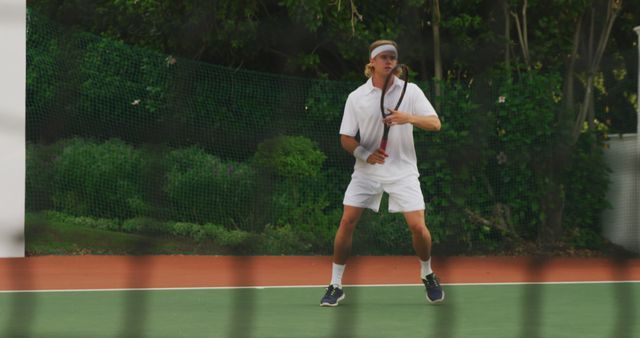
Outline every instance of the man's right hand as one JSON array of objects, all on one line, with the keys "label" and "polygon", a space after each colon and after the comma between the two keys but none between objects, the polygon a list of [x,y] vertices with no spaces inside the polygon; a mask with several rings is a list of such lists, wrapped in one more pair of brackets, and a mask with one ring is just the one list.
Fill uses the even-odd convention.
[{"label": "man's right hand", "polygon": [[385,160],[388,156],[388,154],[382,148],[378,148],[377,150],[370,155],[367,159],[367,163],[372,164],[384,164]]}]

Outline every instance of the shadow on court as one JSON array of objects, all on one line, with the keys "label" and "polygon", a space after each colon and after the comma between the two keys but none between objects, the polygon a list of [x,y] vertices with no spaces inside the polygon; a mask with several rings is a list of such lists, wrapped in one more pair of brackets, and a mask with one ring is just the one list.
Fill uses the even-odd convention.
[{"label": "shadow on court", "polygon": [[[333,338],[345,338],[358,336],[357,328],[359,327],[361,300],[362,295],[360,287],[349,287],[347,284],[344,288],[346,298],[341,303],[341,305],[335,308],[326,308],[325,311],[332,311],[332,328],[328,337]],[[366,276],[362,276],[361,271],[362,262],[356,257],[350,257],[347,263],[344,274],[343,279],[353,281],[354,285],[366,280]],[[329,263],[327,269],[327,286],[331,279],[331,263]],[[319,305],[324,290],[318,290],[318,303]]]},{"label": "shadow on court", "polygon": [[[616,324],[610,338],[625,338],[638,337],[640,332],[634,332],[634,324],[637,319],[637,305],[635,301],[637,298],[633,291],[631,283],[613,283],[613,296],[617,305]],[[611,259],[611,265],[613,268],[613,273],[612,280],[622,281],[626,280],[630,280],[629,271],[630,267],[628,257],[620,255]]]},{"label": "shadow on court", "polygon": [[[10,313],[6,315],[5,329],[3,330],[2,337],[12,338],[25,337],[31,337],[32,325],[36,319],[35,312],[37,305],[35,294],[30,292],[13,292],[10,296]],[[8,266],[8,271],[10,275],[11,285],[11,290],[28,290],[33,289],[33,279],[28,258],[10,258],[4,260]]]},{"label": "shadow on court", "polygon": [[[633,332],[637,309],[635,301],[636,297],[633,293],[632,283],[621,282],[630,280],[630,268],[628,258],[625,254],[618,254],[610,258],[610,265],[612,269],[612,275],[610,280],[620,282],[612,283],[612,290],[611,295],[616,305],[616,322],[610,337],[615,338],[637,337],[637,333]],[[519,337],[528,338],[541,337],[542,333],[540,329],[544,327],[543,318],[545,291],[545,285],[539,284],[529,284],[524,287],[521,305],[523,310],[521,320],[522,323]],[[549,263],[549,258],[541,256],[531,257],[528,268],[528,276],[526,280],[534,282],[544,280],[543,272]],[[606,302],[611,301],[607,299],[598,300],[596,299],[594,303],[596,307],[599,301]]]},{"label": "shadow on court", "polygon": [[[428,328],[429,330],[434,329],[434,337],[447,338],[453,338],[453,331],[451,328],[456,326],[456,321],[455,302],[447,302],[447,290],[446,285],[443,287],[445,294],[445,300],[443,305],[431,305],[427,303],[427,306],[437,306],[436,317],[435,321],[437,324],[435,328]],[[433,265],[434,272],[438,275],[441,280],[441,282],[446,284],[449,268],[448,257],[438,257],[437,260],[438,263]]]},{"label": "shadow on court", "polygon": [[[540,337],[540,330],[543,307],[544,292],[544,286],[539,284],[527,284],[524,288],[521,305],[522,309],[521,326],[521,332],[519,337],[528,338]],[[537,281],[541,280],[544,269],[548,262],[548,258],[543,256],[535,256],[530,259],[527,270],[528,274],[526,280],[531,281]]]},{"label": "shadow on court", "polygon": [[[252,323],[256,320],[256,290],[251,287],[246,289],[238,289],[233,292],[233,296],[231,314],[229,331],[226,336],[230,338],[247,338],[253,336],[253,327]],[[232,262],[233,266],[234,280],[233,286],[250,286],[255,285],[254,274],[254,258],[251,256],[234,256]]]},{"label": "shadow on court", "polygon": [[[137,337],[144,337],[147,320],[147,315],[150,310],[148,304],[148,294],[144,289],[126,292],[127,297],[122,314],[122,330],[118,337],[124,338]],[[153,261],[151,256],[133,256],[128,258],[128,275],[129,279],[127,288],[134,289],[150,288],[150,276],[153,269]],[[149,242],[141,240],[136,243],[136,251],[141,253],[148,252],[151,246]]]}]

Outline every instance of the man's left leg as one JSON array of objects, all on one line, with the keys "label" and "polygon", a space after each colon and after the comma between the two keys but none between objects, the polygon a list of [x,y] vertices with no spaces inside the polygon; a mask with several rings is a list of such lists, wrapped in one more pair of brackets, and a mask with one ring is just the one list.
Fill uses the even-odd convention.
[{"label": "man's left leg", "polygon": [[427,296],[427,300],[432,303],[442,302],[444,299],[444,293],[438,279],[431,269],[431,250],[432,242],[430,233],[426,225],[425,219],[424,210],[417,210],[403,213],[412,235],[412,243],[415,251],[421,262],[421,278],[426,288]]}]

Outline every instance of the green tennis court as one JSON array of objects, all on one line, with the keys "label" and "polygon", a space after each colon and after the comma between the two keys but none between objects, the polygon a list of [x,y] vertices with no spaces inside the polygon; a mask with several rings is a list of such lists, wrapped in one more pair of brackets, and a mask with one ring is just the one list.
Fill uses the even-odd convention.
[{"label": "green tennis court", "polygon": [[447,303],[435,306],[426,304],[421,286],[368,286],[347,288],[347,297],[338,308],[320,308],[317,303],[322,293],[322,287],[224,289],[137,290],[133,291],[93,291],[0,293],[0,311],[4,329],[2,336],[59,337],[337,337],[614,337],[639,337],[640,323],[637,319],[637,306],[640,302],[640,282],[629,283],[541,284],[447,285]]}]

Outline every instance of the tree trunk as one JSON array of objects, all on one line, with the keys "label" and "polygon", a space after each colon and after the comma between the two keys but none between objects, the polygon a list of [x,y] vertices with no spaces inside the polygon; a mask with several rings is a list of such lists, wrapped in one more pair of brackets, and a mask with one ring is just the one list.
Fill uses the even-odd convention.
[{"label": "tree trunk", "polygon": [[584,122],[585,122],[588,110],[590,106],[590,102],[592,95],[594,75],[589,73],[585,87],[585,92],[583,100],[578,114],[573,125],[570,144],[573,145],[576,143],[582,130]]},{"label": "tree trunk", "polygon": [[580,43],[580,35],[582,27],[582,20],[583,16],[580,16],[577,21],[573,39],[572,50],[565,75],[564,90],[564,98],[565,110],[560,112],[558,120],[563,127],[569,116],[574,116],[575,110],[575,100],[574,96],[575,86],[575,75],[576,77],[575,69],[578,56],[578,51]]},{"label": "tree trunk", "polygon": [[613,24],[619,12],[621,5],[621,0],[609,0],[606,17],[594,52],[593,47],[593,43],[595,20],[594,21],[595,12],[592,8],[592,12],[587,55],[588,65],[586,70],[587,76],[587,81],[584,94],[583,103],[573,126],[570,145],[574,145],[578,139],[589,110],[592,106],[593,92],[593,86],[596,74],[599,68],[602,57],[606,48]]},{"label": "tree trunk", "polygon": [[505,67],[506,71],[510,74],[511,70],[511,55],[510,51],[511,43],[511,37],[510,29],[511,25],[510,8],[507,0],[503,0],[503,7],[504,21],[505,19],[504,26],[504,30],[505,52]]},{"label": "tree trunk", "polygon": [[438,111],[440,107],[440,102],[441,88],[440,81],[442,81],[443,75],[441,56],[440,47],[441,46],[440,39],[440,9],[439,0],[433,0],[432,7],[432,22],[434,53],[434,73],[436,81],[435,88],[435,107]]},{"label": "tree trunk", "polygon": [[591,97],[589,100],[589,104],[587,112],[588,129],[591,131],[595,131],[595,106],[594,101],[595,99],[594,94],[594,90],[590,90],[592,91],[590,93]]},{"label": "tree trunk", "polygon": [[519,40],[524,61],[527,71],[530,72],[531,68],[531,63],[528,44],[527,14],[528,1],[524,0],[521,13],[522,17],[522,21],[520,21],[520,18],[516,12],[511,11],[511,15],[514,17]]},{"label": "tree trunk", "polygon": [[[542,248],[554,248],[563,235],[562,221],[563,217],[565,202],[565,195],[563,183],[558,182],[559,178],[553,178],[549,183],[545,198],[542,202],[542,209],[545,216],[544,224],[538,236],[538,245]],[[555,168],[560,170],[563,168]]]}]

